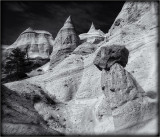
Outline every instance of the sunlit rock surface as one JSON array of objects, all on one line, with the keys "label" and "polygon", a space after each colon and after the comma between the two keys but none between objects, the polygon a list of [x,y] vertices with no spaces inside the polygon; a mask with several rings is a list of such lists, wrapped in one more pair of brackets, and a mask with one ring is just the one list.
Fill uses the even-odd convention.
[{"label": "sunlit rock surface", "polygon": [[50,55],[52,50],[54,40],[53,40],[52,36],[49,32],[41,30],[34,30],[31,28],[26,29],[24,32],[23,31],[14,43],[6,48],[7,52],[8,51],[14,48],[18,48],[17,47],[24,51],[27,51],[29,57],[31,58],[40,57],[45,58],[49,58]]}]

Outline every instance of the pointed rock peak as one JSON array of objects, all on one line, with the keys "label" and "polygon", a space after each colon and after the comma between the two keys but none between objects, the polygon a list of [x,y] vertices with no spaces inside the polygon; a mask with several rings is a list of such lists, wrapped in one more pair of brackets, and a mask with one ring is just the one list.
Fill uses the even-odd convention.
[{"label": "pointed rock peak", "polygon": [[74,28],[72,22],[71,16],[69,16],[65,22],[63,27],[61,28]]},{"label": "pointed rock peak", "polygon": [[69,16],[66,21],[65,23],[70,22],[71,22],[71,16]]},{"label": "pointed rock peak", "polygon": [[32,31],[34,30],[30,27],[27,29],[25,30]]},{"label": "pointed rock peak", "polygon": [[88,32],[92,32],[96,30],[94,25],[92,21],[92,23],[91,26]]},{"label": "pointed rock peak", "polygon": [[93,23],[93,21],[90,28],[91,29],[95,29],[95,27]]},{"label": "pointed rock peak", "polygon": [[30,27],[23,32],[21,34],[28,32],[32,32],[34,30]]},{"label": "pointed rock peak", "polygon": [[28,32],[33,31],[33,30],[30,26],[29,28],[24,31],[24,32]]}]

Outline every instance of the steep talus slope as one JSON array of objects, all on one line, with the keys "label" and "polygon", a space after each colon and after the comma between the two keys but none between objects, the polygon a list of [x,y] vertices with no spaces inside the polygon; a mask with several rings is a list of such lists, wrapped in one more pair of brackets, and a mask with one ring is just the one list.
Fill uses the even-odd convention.
[{"label": "steep talus slope", "polygon": [[[48,127],[68,135],[69,134],[128,134],[145,134],[149,133],[156,134],[157,130],[156,116],[157,112],[156,103],[157,103],[155,98],[149,98],[147,93],[149,89],[157,92],[155,84],[157,79],[155,78],[157,66],[156,52],[155,52],[157,44],[156,19],[150,20],[153,16],[156,17],[156,12],[154,12],[155,8],[153,3],[146,3],[126,2],[120,13],[113,24],[107,35],[107,40],[95,45],[92,43],[89,44],[86,42],[76,48],[76,44],[70,53],[70,54],[55,65],[53,69],[46,72],[45,74],[21,81],[24,83],[21,88],[17,85],[21,82],[6,83],[5,86],[10,89],[23,90],[23,92],[27,92],[25,85],[26,82],[30,85],[39,86],[46,96],[57,103],[50,105],[41,101],[35,104],[34,107],[38,114],[48,123]],[[98,67],[94,65],[94,61],[103,47],[107,47],[112,46],[113,48],[115,44],[119,46],[124,45],[129,51],[129,56],[124,56],[129,61],[124,69],[117,60],[121,59],[122,53],[120,56],[110,56],[110,59],[104,60],[101,62],[108,61],[106,65],[110,68],[105,71],[106,67],[102,68],[102,72]],[[115,23],[119,18],[123,18],[122,25],[118,25],[122,23]],[[90,50],[92,46],[96,48],[96,50]],[[85,47],[88,51],[84,55]],[[145,30],[141,25],[146,25]],[[59,55],[54,58],[59,60]],[[69,22],[69,27],[73,27],[72,26]],[[57,52],[60,48],[57,46]],[[105,56],[109,54],[104,54]]]},{"label": "steep talus slope", "polygon": [[40,57],[45,58],[49,58],[50,55],[52,50],[54,40],[53,42],[53,40],[52,36],[49,32],[40,30],[34,30],[31,28],[26,29],[24,32],[23,31],[14,43],[8,47],[7,46],[6,52],[8,52],[12,50],[13,48],[17,48],[17,47],[24,51],[24,50],[27,51],[29,57],[31,58]]}]

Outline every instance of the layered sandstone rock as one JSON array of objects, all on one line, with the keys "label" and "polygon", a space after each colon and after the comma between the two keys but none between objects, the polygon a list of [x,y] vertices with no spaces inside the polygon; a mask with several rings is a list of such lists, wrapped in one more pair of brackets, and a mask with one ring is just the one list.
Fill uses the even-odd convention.
[{"label": "layered sandstone rock", "polygon": [[53,45],[53,49],[50,59],[51,59],[50,64],[51,69],[53,67],[67,57],[79,44],[79,37],[76,32],[74,27],[70,16],[69,16],[64,24],[65,25],[61,28],[56,37]]},{"label": "layered sandstone rock", "polygon": [[104,40],[105,36],[104,38],[104,33],[99,29],[100,30],[95,29],[95,27],[93,23],[92,24],[88,32],[86,33],[81,34],[79,35],[81,42],[89,42],[93,44],[97,44]]},{"label": "layered sandstone rock", "polygon": [[18,47],[19,48],[24,51],[27,51],[29,57],[31,58],[40,57],[45,58],[49,58],[50,55],[52,50],[53,44],[53,40],[52,36],[49,32],[40,30],[34,30],[31,28],[26,29],[24,32],[22,32],[16,41],[10,46],[6,48],[7,51],[11,51],[10,50]]}]

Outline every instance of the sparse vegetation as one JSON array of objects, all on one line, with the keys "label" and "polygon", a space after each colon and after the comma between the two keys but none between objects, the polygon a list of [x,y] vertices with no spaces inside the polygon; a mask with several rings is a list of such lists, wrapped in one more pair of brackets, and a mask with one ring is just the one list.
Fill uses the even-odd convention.
[{"label": "sparse vegetation", "polygon": [[28,55],[27,50],[23,51],[21,49],[17,48],[16,48],[12,50],[12,51],[7,57],[1,64],[2,68],[2,83],[4,83],[18,80],[22,79],[27,78],[27,74],[26,73],[31,71],[43,65],[49,61],[49,59],[44,59],[40,57],[34,58],[35,59],[28,58]]},{"label": "sparse vegetation", "polygon": [[25,60],[26,52],[22,51],[18,48],[14,49],[12,51],[6,59],[4,67],[5,67],[5,72],[6,70],[9,74],[13,72],[11,71],[13,71],[18,74],[19,73],[20,73],[24,72]]}]

